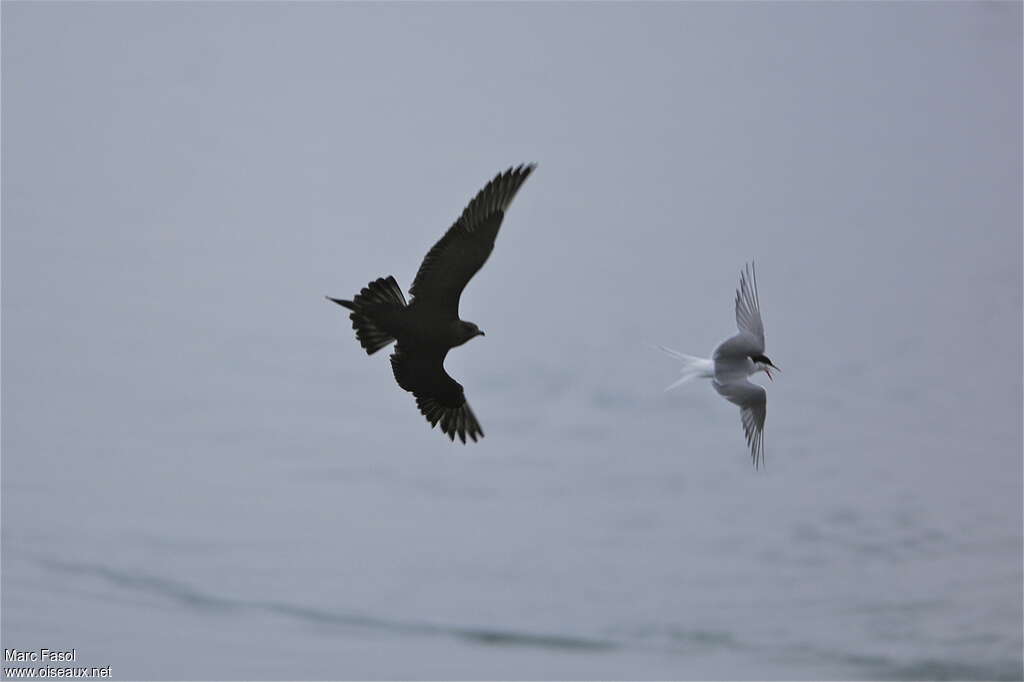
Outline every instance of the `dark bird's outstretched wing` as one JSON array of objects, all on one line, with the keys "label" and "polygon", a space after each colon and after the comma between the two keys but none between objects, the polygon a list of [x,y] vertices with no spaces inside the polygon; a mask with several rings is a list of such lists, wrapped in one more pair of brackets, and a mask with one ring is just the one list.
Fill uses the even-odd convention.
[{"label": "dark bird's outstretched wing", "polygon": [[764,388],[744,379],[739,381],[723,382],[716,380],[711,383],[720,395],[741,408],[741,420],[748,445],[751,449],[752,458],[756,468],[763,460],[764,455],[763,438],[763,431],[766,418],[766,392]]},{"label": "dark bird's outstretched wing", "polygon": [[495,177],[472,199],[460,217],[427,254],[417,274],[410,291],[420,306],[427,305],[446,317],[457,319],[460,296],[467,283],[486,261],[492,251],[497,233],[507,209],[522,184],[535,168],[534,163],[511,168]]},{"label": "dark bird's outstretched wing", "polygon": [[407,350],[399,345],[391,356],[392,369],[397,383],[404,389],[414,394],[418,407],[433,427],[440,423],[442,431],[454,440],[456,434],[464,444],[467,436],[475,442],[484,435],[479,423],[465,399],[463,387],[448,375],[443,366],[447,350],[423,349]]}]

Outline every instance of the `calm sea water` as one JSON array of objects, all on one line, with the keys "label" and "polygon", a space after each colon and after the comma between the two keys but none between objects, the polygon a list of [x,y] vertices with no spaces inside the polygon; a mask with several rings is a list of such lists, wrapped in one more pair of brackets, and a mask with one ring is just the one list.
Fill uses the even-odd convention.
[{"label": "calm sea water", "polygon": [[[599,366],[597,353],[581,353],[572,365],[482,374],[470,395],[489,435],[478,447],[453,447],[422,425],[410,398],[390,388],[385,360],[371,363],[349,341],[342,317],[337,336],[285,352],[283,340],[246,352],[249,375],[194,377],[204,390],[186,400],[122,402],[125,413],[96,424],[103,406],[61,395],[53,421],[31,433],[5,421],[3,575],[4,647],[76,647],[81,664],[110,665],[118,678],[767,678],[1018,679],[1021,675],[1021,542],[1015,512],[1020,480],[965,463],[954,475],[935,473],[955,460],[990,461],[1014,443],[961,441],[924,407],[909,407],[901,396],[885,404],[800,394],[802,368],[790,367],[770,389],[768,469],[754,472],[744,451],[737,413],[701,384],[663,396],[658,386],[672,380],[672,362],[650,351],[635,354],[658,378],[652,383],[585,371],[581,357]],[[5,396],[5,415],[19,412],[19,401]],[[56,418],[72,402],[80,418]],[[920,447],[907,448],[908,427]]]}]

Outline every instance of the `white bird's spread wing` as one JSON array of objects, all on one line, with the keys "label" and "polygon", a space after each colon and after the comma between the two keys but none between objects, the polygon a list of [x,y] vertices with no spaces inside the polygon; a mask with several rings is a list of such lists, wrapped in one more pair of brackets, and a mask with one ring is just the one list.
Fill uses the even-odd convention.
[{"label": "white bird's spread wing", "polygon": [[737,325],[740,332],[748,333],[756,339],[760,346],[758,352],[763,353],[765,343],[763,322],[761,317],[756,280],[756,271],[752,265],[747,265],[741,273],[740,286],[736,293],[735,308]]},{"label": "white bird's spread wing", "polygon": [[741,408],[741,419],[748,445],[750,447],[753,460],[756,468],[763,460],[764,455],[763,440],[763,431],[766,418],[766,392],[764,388],[746,380],[722,382],[716,379],[712,383],[715,389],[720,395]]}]

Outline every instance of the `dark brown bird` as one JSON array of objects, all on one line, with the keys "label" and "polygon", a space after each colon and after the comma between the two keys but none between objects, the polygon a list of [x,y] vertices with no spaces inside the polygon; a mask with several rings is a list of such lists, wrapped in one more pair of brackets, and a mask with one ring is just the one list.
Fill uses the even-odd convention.
[{"label": "dark brown bird", "polygon": [[352,311],[349,317],[361,346],[371,355],[396,340],[396,348],[390,359],[394,376],[400,387],[414,394],[418,407],[433,427],[439,424],[452,441],[457,435],[464,444],[467,436],[474,441],[484,435],[479,423],[465,398],[463,387],[445,372],[443,364],[449,350],[485,333],[476,324],[460,320],[458,308],[462,290],[489,257],[505,213],[520,187],[536,166],[527,163],[500,173],[472,199],[459,218],[426,255],[410,290],[413,299],[408,303],[394,277],[381,278],[369,283],[351,301],[327,297],[332,301]]}]

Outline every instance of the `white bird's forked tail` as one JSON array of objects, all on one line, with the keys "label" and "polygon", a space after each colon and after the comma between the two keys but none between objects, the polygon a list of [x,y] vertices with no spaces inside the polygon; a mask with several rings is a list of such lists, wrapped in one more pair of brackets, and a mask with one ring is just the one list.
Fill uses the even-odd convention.
[{"label": "white bird's forked tail", "polygon": [[695,378],[710,378],[714,376],[714,364],[712,360],[684,354],[664,346],[658,346],[659,349],[668,355],[682,362],[681,371],[681,377],[664,390],[669,391]]}]

